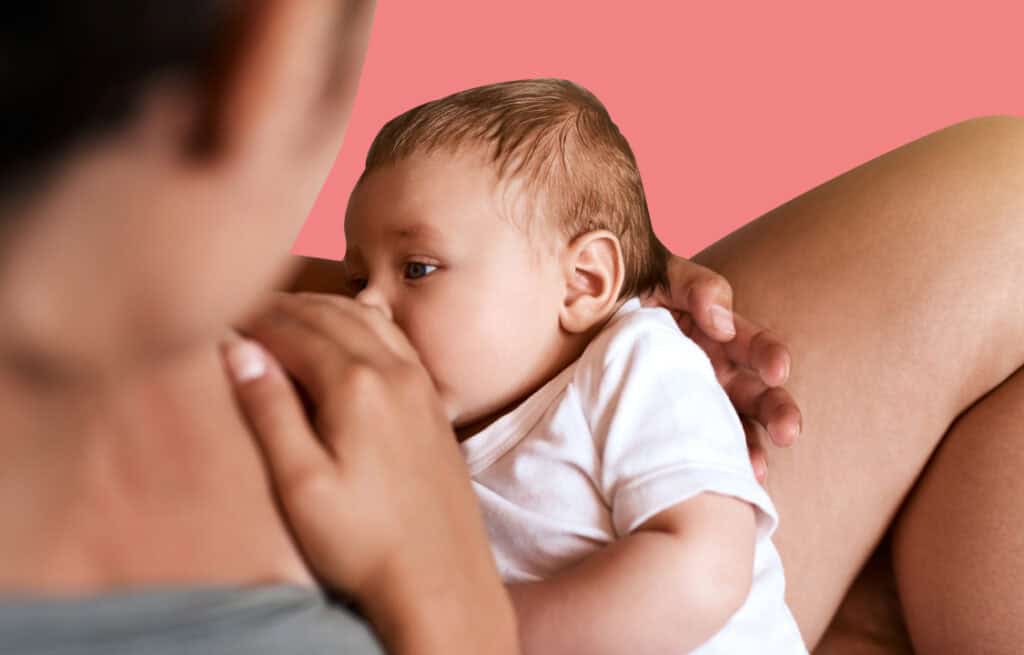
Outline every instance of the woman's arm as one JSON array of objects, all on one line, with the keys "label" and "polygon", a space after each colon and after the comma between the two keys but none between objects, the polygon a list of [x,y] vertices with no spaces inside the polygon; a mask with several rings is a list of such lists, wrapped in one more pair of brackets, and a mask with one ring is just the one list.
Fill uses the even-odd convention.
[{"label": "woman's arm", "polygon": [[755,524],[753,508],[741,499],[705,492],[656,515],[631,534],[592,555],[574,567],[546,581],[509,585],[509,591],[516,609],[523,652],[529,655],[649,655],[686,653],[712,637],[744,602],[751,585],[754,556]]},{"label": "woman's arm", "polygon": [[[428,376],[401,332],[376,310],[337,296],[279,294],[265,312],[242,330],[251,338],[225,346],[226,362],[234,380],[238,400],[265,455],[281,506],[312,569],[322,581],[354,598],[367,615],[390,652],[404,654],[510,654],[518,651],[513,610],[497,573],[461,455]],[[288,375],[307,392],[316,411],[309,417]]]}]

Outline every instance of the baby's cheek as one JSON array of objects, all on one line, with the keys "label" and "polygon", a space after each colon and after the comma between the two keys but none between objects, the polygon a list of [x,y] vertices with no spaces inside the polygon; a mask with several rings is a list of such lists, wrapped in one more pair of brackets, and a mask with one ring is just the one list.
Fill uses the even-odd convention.
[{"label": "baby's cheek", "polygon": [[463,357],[459,350],[459,343],[465,341],[460,338],[458,326],[449,326],[445,320],[416,322],[411,320],[406,327],[406,334],[412,344],[442,397],[446,410],[450,413],[458,408],[460,380],[465,374],[460,370]]},{"label": "baby's cheek", "polygon": [[443,398],[462,416],[475,414],[488,405],[496,391],[495,386],[501,383],[495,357],[500,355],[500,351],[496,351],[489,335],[479,330],[481,326],[472,320],[458,321],[441,321],[431,326],[429,341],[431,342],[428,367]]},{"label": "baby's cheek", "polygon": [[504,396],[515,386],[515,380],[509,378],[508,358],[517,359],[514,344],[510,343],[509,331],[516,332],[513,319],[514,308],[506,307],[504,302],[495,303],[495,295],[475,286],[471,288],[460,288],[458,292],[434,296],[415,306],[408,306],[401,320],[402,326],[431,376],[451,419],[467,417],[490,411],[505,400]]}]

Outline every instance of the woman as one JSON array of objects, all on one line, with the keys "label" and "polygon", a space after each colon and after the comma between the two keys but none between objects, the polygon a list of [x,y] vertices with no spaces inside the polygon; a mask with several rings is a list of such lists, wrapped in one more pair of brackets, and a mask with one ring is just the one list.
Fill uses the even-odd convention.
[{"label": "woman", "polygon": [[[459,456],[426,379],[401,335],[370,309],[320,296],[279,298],[245,326],[276,359],[244,360],[245,342],[227,346],[247,424],[236,410],[217,347],[224,325],[248,312],[285,267],[282,255],[336,153],[355,91],[372,12],[370,1],[108,2],[77,8],[58,2],[4,10],[4,141],[0,163],[0,313],[1,462],[0,644],[16,652],[65,651],[372,652],[370,637],[353,619],[312,592],[310,567],[357,602],[390,652],[515,652],[514,618],[495,573]],[[804,409],[805,434],[798,448],[770,452],[768,485],[785,519],[777,541],[788,571],[791,604],[809,644],[838,644],[820,637],[864,561],[894,518],[894,569],[910,634],[922,652],[1013,652],[1021,628],[1004,617],[1022,614],[1016,536],[1021,510],[1010,500],[1024,483],[1009,474],[1024,462],[1019,435],[1024,314],[1014,286],[1022,274],[1024,129],[1017,120],[984,120],[951,128],[870,163],[788,204],[697,257],[733,283],[741,311],[770,326],[794,351],[792,386]],[[786,392],[722,367],[739,410],[786,443],[799,418]],[[671,304],[694,312],[696,335],[712,351],[711,300],[730,301],[721,279],[676,259]],[[788,360],[774,338],[741,321],[718,361],[756,363],[763,380],[777,385]],[[303,381],[315,400],[320,446],[278,364]],[[253,433],[264,448],[287,525],[280,515]]]}]

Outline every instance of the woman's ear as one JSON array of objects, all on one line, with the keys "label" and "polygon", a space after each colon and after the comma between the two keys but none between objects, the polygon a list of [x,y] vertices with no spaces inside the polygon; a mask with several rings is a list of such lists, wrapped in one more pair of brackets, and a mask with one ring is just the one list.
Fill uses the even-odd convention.
[{"label": "woman's ear", "polygon": [[614,234],[606,230],[595,230],[576,237],[563,253],[562,264],[566,285],[566,292],[560,314],[561,327],[571,333],[582,333],[606,320],[616,307],[624,278],[624,261],[619,240]]}]

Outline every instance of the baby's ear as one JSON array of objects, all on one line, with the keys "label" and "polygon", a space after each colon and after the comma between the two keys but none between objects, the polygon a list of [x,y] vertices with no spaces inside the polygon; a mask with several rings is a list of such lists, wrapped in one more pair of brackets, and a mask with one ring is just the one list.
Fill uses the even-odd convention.
[{"label": "baby's ear", "polygon": [[560,326],[570,333],[582,333],[604,321],[616,307],[624,276],[624,261],[619,240],[614,234],[606,230],[595,230],[576,237],[568,246],[562,256],[562,267],[565,275],[566,293],[560,315]]}]

